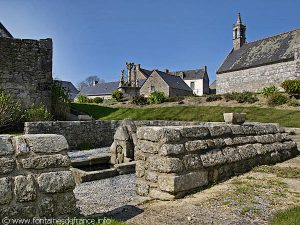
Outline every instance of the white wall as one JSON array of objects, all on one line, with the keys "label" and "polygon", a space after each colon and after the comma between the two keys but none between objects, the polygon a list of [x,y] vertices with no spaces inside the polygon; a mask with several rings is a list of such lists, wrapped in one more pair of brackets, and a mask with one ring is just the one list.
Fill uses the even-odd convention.
[{"label": "white wall", "polygon": [[202,96],[203,94],[203,79],[196,79],[194,80],[184,80],[186,84],[190,87],[191,87],[191,82],[194,82],[195,84],[193,92],[195,95]]}]

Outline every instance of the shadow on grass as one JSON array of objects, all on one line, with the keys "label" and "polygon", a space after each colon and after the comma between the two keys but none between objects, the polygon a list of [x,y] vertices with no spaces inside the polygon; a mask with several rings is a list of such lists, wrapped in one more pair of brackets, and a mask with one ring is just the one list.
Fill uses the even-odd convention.
[{"label": "shadow on grass", "polygon": [[80,112],[90,115],[94,118],[97,119],[108,116],[113,113],[117,112],[120,109],[115,108],[107,107],[94,104],[73,103],[72,103],[71,106],[74,109]]}]

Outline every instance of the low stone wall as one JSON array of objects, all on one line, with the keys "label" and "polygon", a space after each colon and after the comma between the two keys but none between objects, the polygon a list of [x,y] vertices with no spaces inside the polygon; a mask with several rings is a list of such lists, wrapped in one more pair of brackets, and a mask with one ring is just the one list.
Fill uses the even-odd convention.
[{"label": "low stone wall", "polygon": [[73,191],[75,184],[74,179],[69,169],[70,165],[70,161],[66,153],[68,146],[66,139],[60,135],[28,135],[20,136],[0,135],[0,218],[7,217],[11,219],[22,218],[22,219],[43,218],[58,218],[65,217],[75,214],[76,203]]},{"label": "low stone wall", "polygon": [[[117,129],[122,121],[106,121],[95,120],[91,121],[57,121],[35,122],[25,122],[25,134],[58,134],[62,135],[66,138],[71,149],[75,149],[81,145],[87,145],[93,148],[104,147],[111,146],[114,140],[114,135]],[[199,122],[170,121],[133,121],[138,126],[166,126],[189,125],[196,125],[203,124],[205,123]]]},{"label": "low stone wall", "polygon": [[220,124],[209,124],[197,126],[175,127],[139,127],[137,130],[138,143],[135,149],[136,168],[137,180],[137,191],[139,195],[145,196],[149,196],[156,199],[169,200],[181,197],[194,189],[201,188],[214,183],[228,178],[236,174],[243,173],[258,165],[276,163],[290,158],[298,154],[297,146],[282,128],[272,124],[234,125],[228,125]]}]

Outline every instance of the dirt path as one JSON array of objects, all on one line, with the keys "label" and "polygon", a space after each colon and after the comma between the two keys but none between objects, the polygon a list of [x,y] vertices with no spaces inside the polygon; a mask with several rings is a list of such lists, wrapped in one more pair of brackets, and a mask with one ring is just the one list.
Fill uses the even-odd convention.
[{"label": "dirt path", "polygon": [[300,204],[300,156],[291,160],[272,166],[263,166],[255,169],[251,172],[234,178],[192,195],[187,196],[186,198],[173,201],[154,201],[138,206],[143,212],[128,220],[130,224],[156,225],[171,224],[234,224],[267,224],[271,217],[276,211],[285,209]]}]

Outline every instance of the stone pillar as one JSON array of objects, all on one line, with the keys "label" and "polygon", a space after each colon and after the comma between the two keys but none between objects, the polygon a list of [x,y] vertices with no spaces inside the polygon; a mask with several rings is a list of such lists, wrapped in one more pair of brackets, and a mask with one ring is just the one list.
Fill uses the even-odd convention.
[{"label": "stone pillar", "polygon": [[39,134],[35,135],[25,135],[16,137],[8,135],[0,135],[0,218],[8,217],[12,219],[53,218],[65,218],[72,216],[76,213],[76,202],[73,190],[75,186],[75,182],[70,170],[70,161],[66,153],[68,146],[66,139],[62,135],[44,134]]}]

